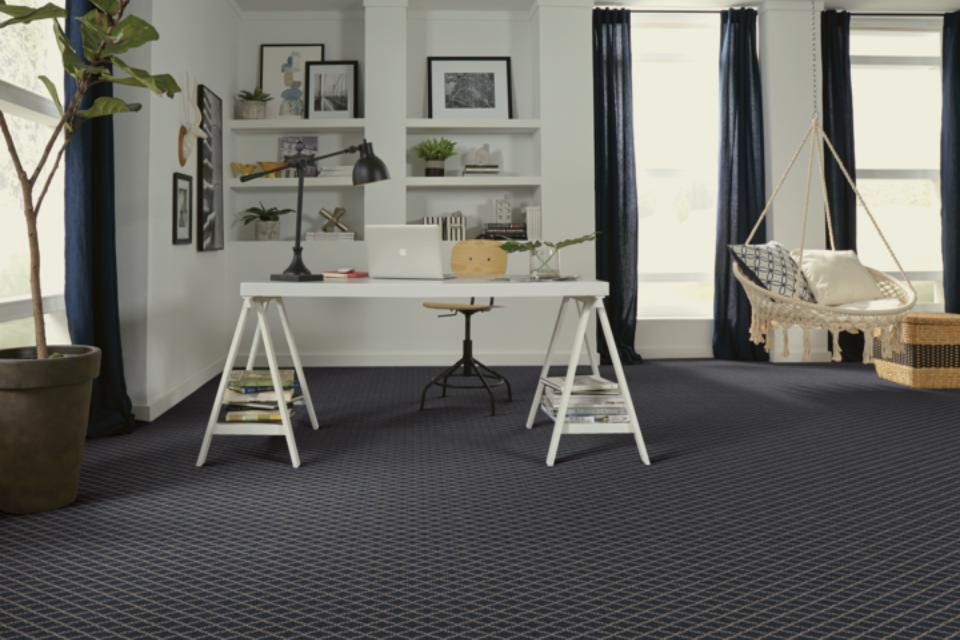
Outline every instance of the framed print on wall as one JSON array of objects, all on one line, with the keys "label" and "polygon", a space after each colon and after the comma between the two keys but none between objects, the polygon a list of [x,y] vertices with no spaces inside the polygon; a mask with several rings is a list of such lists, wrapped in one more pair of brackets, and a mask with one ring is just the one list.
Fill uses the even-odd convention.
[{"label": "framed print on wall", "polygon": [[305,86],[305,65],[307,61],[322,61],[324,57],[324,44],[261,44],[260,52],[259,87],[275,98],[267,103],[267,118],[304,118],[306,113]]},{"label": "framed print on wall", "polygon": [[428,114],[430,118],[513,118],[513,106],[511,65],[509,57],[428,57]]},{"label": "framed print on wall", "polygon": [[198,103],[201,113],[201,128],[207,135],[206,139],[198,140],[197,203],[197,239],[199,251],[221,250],[224,246],[223,152],[222,147],[223,126],[222,113],[222,100],[207,87],[199,84],[198,91]]},{"label": "framed print on wall", "polygon": [[355,118],[358,114],[358,65],[357,61],[307,61],[306,66],[306,117],[311,119],[332,118]]},{"label": "framed print on wall", "polygon": [[192,240],[193,196],[193,181],[191,176],[180,173],[173,173],[172,218],[173,222],[172,231],[172,240],[174,245],[190,244]]}]

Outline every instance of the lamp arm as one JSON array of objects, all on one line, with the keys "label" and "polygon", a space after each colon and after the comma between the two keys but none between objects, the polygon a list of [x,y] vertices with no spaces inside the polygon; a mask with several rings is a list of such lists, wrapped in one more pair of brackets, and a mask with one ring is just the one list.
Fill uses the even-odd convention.
[{"label": "lamp arm", "polygon": [[276,168],[245,175],[244,175],[239,178],[240,182],[247,182],[267,175],[272,174],[284,169],[295,167],[296,165],[288,162]]},{"label": "lamp arm", "polygon": [[[297,162],[291,162],[287,161],[281,166],[275,168],[246,175],[240,177],[240,182],[246,182],[271,174],[287,168],[296,168],[299,166]],[[355,145],[330,153],[313,157],[306,163],[314,165],[317,161],[341,155],[360,152],[362,147]]]}]

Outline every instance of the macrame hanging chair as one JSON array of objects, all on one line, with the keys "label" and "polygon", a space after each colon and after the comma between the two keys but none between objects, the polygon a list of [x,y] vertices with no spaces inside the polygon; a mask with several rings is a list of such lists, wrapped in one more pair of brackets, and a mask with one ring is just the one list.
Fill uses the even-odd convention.
[{"label": "macrame hanging chair", "polygon": [[811,329],[828,330],[833,336],[833,361],[841,361],[841,353],[838,337],[841,330],[853,333],[863,332],[865,336],[864,362],[869,363],[872,358],[874,338],[880,342],[882,354],[887,358],[899,343],[901,321],[916,303],[916,293],[907,275],[831,141],[824,131],[815,112],[812,122],[779,180],[746,241],[750,244],[767,215],[805,146],[809,145],[805,195],[798,263],[802,265],[808,216],[814,157],[818,164],[830,250],[836,251],[834,234],[824,171],[823,145],[831,152],[843,175],[903,277],[901,282],[878,270],[866,267],[883,295],[881,303],[865,309],[852,306],[829,306],[782,295],[760,286],[747,277],[737,262],[733,261],[733,274],[745,291],[752,308],[750,339],[755,344],[763,344],[769,352],[773,329],[782,329],[784,357],[790,356],[788,329],[795,326],[803,330],[803,357],[809,361],[811,354]]}]

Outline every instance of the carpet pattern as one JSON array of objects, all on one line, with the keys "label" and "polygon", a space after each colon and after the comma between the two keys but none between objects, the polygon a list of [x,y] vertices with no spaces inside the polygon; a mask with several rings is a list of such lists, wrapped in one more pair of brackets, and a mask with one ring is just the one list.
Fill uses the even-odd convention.
[{"label": "carpet pattern", "polygon": [[88,442],[79,502],[57,512],[19,517],[0,515],[0,638],[16,638],[771,638],[946,638],[960,635],[960,392],[911,390],[878,380],[860,365],[783,365],[666,361],[627,368],[653,465],[643,466],[629,435],[564,436],[556,468],[544,466],[550,428],[543,421],[531,432],[522,427],[537,374],[533,368],[505,368],[518,399],[490,418],[483,393],[458,393],[417,412],[418,393],[432,369],[312,369],[308,374],[322,424],[314,433],[300,415],[296,429],[304,466],[293,470],[280,437],[215,438],[207,467],[193,467],[214,388],[210,383],[158,421],[126,436]]}]

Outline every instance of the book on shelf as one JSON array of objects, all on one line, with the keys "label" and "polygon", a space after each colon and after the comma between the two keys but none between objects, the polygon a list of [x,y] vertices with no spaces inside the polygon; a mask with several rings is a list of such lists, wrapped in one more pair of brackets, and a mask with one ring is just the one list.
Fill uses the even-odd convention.
[{"label": "book on shelf", "polygon": [[[228,388],[225,392],[223,403],[228,404],[243,404],[258,403],[262,404],[271,403],[277,403],[277,396],[275,391],[271,389],[267,390],[263,390],[247,393]],[[291,388],[283,391],[284,402],[291,403],[299,395],[295,395],[295,390]]]},{"label": "book on shelf", "polygon": [[277,410],[238,410],[236,411],[227,411],[225,415],[226,422],[273,423],[278,423],[282,422],[281,413]]},{"label": "book on shelf", "polygon": [[332,271],[325,271],[321,273],[325,279],[361,279],[369,277],[369,273],[365,271],[352,271],[348,272]]},{"label": "book on shelf", "polygon": [[[591,393],[617,394],[619,390],[617,383],[599,376],[589,375],[578,375],[574,377],[572,393],[576,394]],[[543,380],[546,387],[561,392],[566,378],[562,376],[556,376],[554,377],[545,377]]]},{"label": "book on shelf", "polygon": [[[580,414],[571,413],[568,409],[568,411],[564,421],[569,424],[629,424],[630,420],[629,415],[625,414],[609,415]],[[555,410],[551,411],[545,407],[541,407],[548,416],[553,419],[557,419],[557,415]]]},{"label": "book on shelf", "polygon": [[528,206],[524,208],[525,216],[525,222],[527,226],[528,238],[532,240],[540,240],[542,237],[542,211],[540,206]]},{"label": "book on shelf", "polygon": [[485,223],[485,230],[526,230],[526,223],[499,222],[493,223]]},{"label": "book on shelf", "polygon": [[[231,371],[228,381],[228,389],[244,394],[252,394],[273,390],[273,381],[269,370],[257,369],[253,370],[237,370]],[[299,383],[296,379],[294,369],[282,369],[279,371],[281,384],[284,389],[290,389],[299,394]]]},{"label": "book on shelf", "polygon": [[463,176],[472,175],[492,175],[499,174],[501,169],[499,164],[465,164],[463,171]]},{"label": "book on shelf", "polygon": [[441,240],[446,241],[458,241],[465,240],[467,228],[466,217],[458,211],[447,215],[439,216],[424,216],[422,220],[422,224],[427,225],[435,225],[441,227]]},{"label": "book on shelf", "polygon": [[320,177],[352,177],[353,173],[353,165],[337,165],[333,166],[322,166],[318,167]]},{"label": "book on shelf", "polygon": [[[626,405],[623,399],[619,394],[613,395],[603,393],[597,394],[587,393],[589,394],[572,394],[569,400],[567,411],[567,415],[627,415]],[[545,388],[542,403],[545,410],[556,413],[561,403],[562,393],[551,388]]]},{"label": "book on shelf", "polygon": [[355,232],[351,231],[347,232],[306,232],[304,235],[304,241],[351,241],[355,240]]}]

